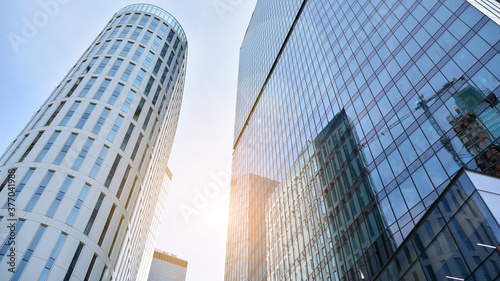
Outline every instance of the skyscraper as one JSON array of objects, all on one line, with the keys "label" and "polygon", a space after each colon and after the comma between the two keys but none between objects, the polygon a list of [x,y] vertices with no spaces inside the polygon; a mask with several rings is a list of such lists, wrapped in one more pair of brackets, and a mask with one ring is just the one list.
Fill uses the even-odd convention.
[{"label": "skyscraper", "polygon": [[175,255],[156,249],[155,249],[148,278],[148,281],[184,281],[186,277],[188,262],[179,258]]},{"label": "skyscraper", "polygon": [[[473,178],[477,171],[492,184],[499,186],[498,179],[483,174],[500,176],[499,124],[500,120],[500,31],[496,1],[384,1],[336,1],[298,0],[282,2],[259,0],[245,35],[240,53],[225,280],[403,280],[444,280],[447,276],[460,279],[479,278],[478,273],[495,278],[494,263],[500,261],[498,253],[479,244],[499,245],[498,212]],[[446,218],[460,214],[454,208],[442,210],[438,202],[466,208],[472,200],[482,207],[480,216],[451,221]],[[257,221],[266,238],[262,239],[248,221]],[[447,248],[440,243],[452,238],[457,243]],[[467,194],[451,204],[454,194]],[[485,194],[499,194],[500,190],[491,189]],[[444,249],[441,253],[432,252],[432,247]],[[443,219],[447,225],[435,226]],[[425,244],[414,242],[426,238]],[[248,198],[261,198],[257,203]],[[255,178],[267,180],[259,183]],[[429,259],[433,255],[442,259]],[[266,257],[257,254],[265,251]]]},{"label": "skyscraper", "polygon": [[[118,11],[10,146],[0,160],[0,201],[2,205],[0,212],[1,241],[0,252],[0,269],[6,280],[129,280],[145,280],[148,274],[168,185],[172,176],[167,165],[176,129],[182,99],[187,53],[187,40],[182,28],[175,18],[162,9],[151,5],[139,4],[128,6]],[[8,231],[4,231],[12,224],[16,225]]]}]

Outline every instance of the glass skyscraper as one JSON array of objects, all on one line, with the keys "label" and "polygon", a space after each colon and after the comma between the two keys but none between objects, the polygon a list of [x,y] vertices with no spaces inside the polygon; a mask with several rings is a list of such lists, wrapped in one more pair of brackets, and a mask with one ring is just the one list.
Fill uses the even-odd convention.
[{"label": "glass skyscraper", "polygon": [[128,6],[118,11],[10,146],[0,160],[0,271],[4,280],[146,280],[152,259],[168,185],[172,176],[167,166],[178,120],[182,100],[187,52],[187,40],[183,30],[175,18],[162,9],[151,5],[139,4]]},{"label": "glass skyscraper", "polygon": [[225,280],[445,280],[448,276],[460,280],[493,280],[498,279],[500,258],[497,249],[500,233],[498,225],[499,211],[493,202],[500,192],[500,75],[500,47],[499,4],[494,1],[427,0],[419,1],[338,1],[304,0],[278,1],[258,0],[241,47],[237,96]]}]

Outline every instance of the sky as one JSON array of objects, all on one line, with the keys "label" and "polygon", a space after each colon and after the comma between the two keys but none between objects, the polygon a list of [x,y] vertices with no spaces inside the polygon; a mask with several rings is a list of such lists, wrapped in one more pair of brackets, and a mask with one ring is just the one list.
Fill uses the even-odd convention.
[{"label": "sky", "polygon": [[[147,2],[167,10],[181,23],[188,39],[188,52],[187,71],[182,108],[169,164],[173,177],[166,203],[166,207],[156,247],[188,261],[187,281],[204,280],[223,280],[229,200],[229,188],[239,49],[257,0],[165,0]],[[0,112],[0,150],[2,154],[31,118],[116,12],[126,5],[137,3],[133,1],[24,0],[20,1],[4,1],[0,10]]]}]

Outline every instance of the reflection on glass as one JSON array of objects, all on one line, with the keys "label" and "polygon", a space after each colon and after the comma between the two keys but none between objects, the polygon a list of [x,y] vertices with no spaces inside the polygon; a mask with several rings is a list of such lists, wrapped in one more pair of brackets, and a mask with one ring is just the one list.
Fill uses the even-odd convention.
[{"label": "reflection on glass", "polygon": [[[500,180],[470,171],[461,172],[444,191],[438,201],[427,213],[423,220],[415,226],[415,231],[409,239],[404,242],[382,271],[378,274],[374,280],[446,280],[450,277],[457,278],[461,280],[496,280],[500,275],[500,251],[494,248],[500,244],[499,234],[500,226],[491,213],[491,204],[487,204],[480,189],[486,178],[489,184],[500,185]],[[500,194],[489,193],[489,196],[496,196],[496,203],[500,198]]]}]

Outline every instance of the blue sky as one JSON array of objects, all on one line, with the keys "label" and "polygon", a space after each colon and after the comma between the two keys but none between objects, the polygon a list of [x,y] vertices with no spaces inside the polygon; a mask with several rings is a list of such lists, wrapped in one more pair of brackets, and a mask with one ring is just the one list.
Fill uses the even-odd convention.
[{"label": "blue sky", "polygon": [[[147,2],[163,8],[176,17],[186,32],[189,44],[187,72],[182,109],[169,165],[174,177],[168,195],[166,210],[160,231],[157,247],[189,261],[187,280],[223,280],[227,218],[229,194],[229,180],[235,105],[239,48],[257,0],[166,0]],[[0,12],[0,63],[1,106],[0,115],[0,150],[2,154],[50,94],[93,41],[115,12],[135,1],[100,1],[52,0],[30,1],[5,1]],[[40,3],[52,3],[50,16]],[[31,23],[36,23],[35,30],[26,29]]]}]

